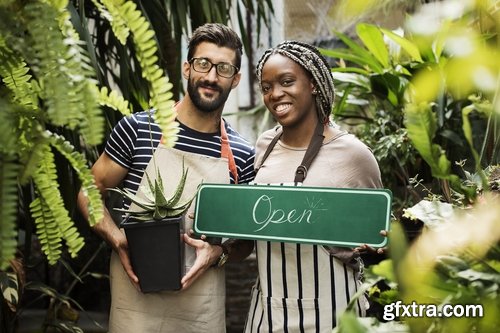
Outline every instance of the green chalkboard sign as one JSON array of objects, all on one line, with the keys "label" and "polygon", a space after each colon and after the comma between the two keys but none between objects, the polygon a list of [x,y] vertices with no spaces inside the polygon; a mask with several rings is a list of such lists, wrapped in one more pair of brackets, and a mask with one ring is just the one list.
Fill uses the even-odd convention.
[{"label": "green chalkboard sign", "polygon": [[380,230],[388,230],[390,218],[392,196],[390,190],[380,189],[352,189],[256,185],[237,185],[203,184],[200,188],[196,199],[194,233],[210,236],[245,239],[263,240],[345,246],[356,246],[364,243],[374,247],[385,246],[387,239],[379,235]]}]

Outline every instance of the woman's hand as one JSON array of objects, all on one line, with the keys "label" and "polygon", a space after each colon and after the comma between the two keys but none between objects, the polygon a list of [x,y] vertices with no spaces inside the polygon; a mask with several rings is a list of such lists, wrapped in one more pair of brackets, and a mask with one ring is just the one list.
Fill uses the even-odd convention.
[{"label": "woman's hand", "polygon": [[[372,253],[381,255],[386,253],[387,251],[387,247],[377,248],[372,247],[366,244],[364,244],[354,248],[354,251],[360,254],[367,254]],[[387,238],[388,232],[387,230],[381,230],[379,234]]]}]

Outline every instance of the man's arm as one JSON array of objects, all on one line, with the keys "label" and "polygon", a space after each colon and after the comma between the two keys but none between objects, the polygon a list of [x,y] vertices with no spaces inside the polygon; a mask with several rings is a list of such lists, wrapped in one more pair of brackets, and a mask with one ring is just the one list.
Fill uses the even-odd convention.
[{"label": "man's arm", "polygon": [[[105,240],[119,256],[123,266],[132,283],[139,289],[138,279],[132,269],[128,252],[128,244],[125,235],[117,226],[113,220],[107,208],[104,207],[104,218],[94,226],[93,230]],[[106,153],[103,153],[95,163],[92,168],[92,173],[94,177],[96,185],[100,191],[103,201],[106,195],[108,188],[112,188],[118,186],[126,176],[128,170],[112,160]],[[78,195],[78,206],[84,217],[88,220],[88,199],[81,190]]]}]

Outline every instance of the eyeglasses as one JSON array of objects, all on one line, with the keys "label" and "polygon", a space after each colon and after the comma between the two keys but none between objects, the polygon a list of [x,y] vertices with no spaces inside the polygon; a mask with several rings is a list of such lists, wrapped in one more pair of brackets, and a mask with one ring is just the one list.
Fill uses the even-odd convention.
[{"label": "eyeglasses", "polygon": [[222,77],[227,78],[232,78],[239,70],[239,68],[229,63],[222,62],[215,64],[211,62],[205,58],[193,58],[188,62],[192,65],[194,70],[201,73],[206,73],[210,72],[213,67],[215,66],[217,74]]}]

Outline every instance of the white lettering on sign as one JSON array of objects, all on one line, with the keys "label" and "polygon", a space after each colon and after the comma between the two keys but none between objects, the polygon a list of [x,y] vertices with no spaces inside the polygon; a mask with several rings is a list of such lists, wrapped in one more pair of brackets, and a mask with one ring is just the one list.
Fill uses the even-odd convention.
[{"label": "white lettering on sign", "polygon": [[[312,209],[306,208],[301,211],[301,212],[296,209],[287,210],[273,207],[272,198],[267,195],[262,195],[256,201],[253,208],[253,219],[254,223],[261,226],[254,231],[256,232],[261,231],[270,224],[295,223],[306,223],[311,224],[315,222],[312,218],[314,210],[326,210],[317,208],[320,204],[320,201],[315,204],[307,202]],[[258,216],[264,216],[263,220],[257,217],[257,212],[262,213]]]}]

